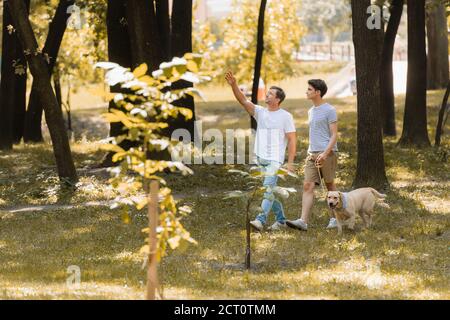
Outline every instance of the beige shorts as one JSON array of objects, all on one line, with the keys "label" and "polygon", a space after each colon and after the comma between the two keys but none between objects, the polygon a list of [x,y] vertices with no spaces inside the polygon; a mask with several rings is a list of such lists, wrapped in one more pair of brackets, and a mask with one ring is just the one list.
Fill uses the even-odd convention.
[{"label": "beige shorts", "polygon": [[308,157],[306,158],[304,170],[305,182],[315,182],[316,185],[320,185],[320,181],[319,170],[322,177],[326,183],[330,183],[334,181],[336,175],[337,161],[337,157],[336,153],[332,152],[327,158],[324,162],[322,167],[318,169],[315,165],[315,161],[318,156],[321,152],[316,152],[308,155]]}]

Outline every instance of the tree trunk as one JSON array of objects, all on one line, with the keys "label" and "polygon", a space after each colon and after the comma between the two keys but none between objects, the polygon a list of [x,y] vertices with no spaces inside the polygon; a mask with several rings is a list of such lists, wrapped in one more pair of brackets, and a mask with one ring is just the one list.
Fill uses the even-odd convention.
[{"label": "tree trunk", "polygon": [[[48,74],[51,75],[56,62],[60,47],[66,30],[67,22],[70,16],[67,12],[69,7],[74,4],[75,0],[61,0],[59,3],[52,21],[50,23],[49,30],[44,47],[42,51],[45,56],[46,53],[48,57],[47,66]],[[28,107],[25,119],[24,142],[42,142],[43,138],[41,128],[43,107],[43,103],[39,99],[35,81],[33,81]]]},{"label": "tree trunk", "polygon": [[441,138],[442,132],[443,134],[443,129],[445,125],[445,121],[446,117],[444,117],[446,112],[448,109],[448,101],[450,93],[450,81],[449,79],[445,95],[444,96],[441,108],[439,113],[438,122],[436,129],[435,140],[435,146],[440,146]]},{"label": "tree trunk", "polygon": [[169,0],[155,0],[156,8],[156,16],[158,28],[158,32],[161,40],[161,46],[162,60],[167,61],[171,60],[171,24],[169,10]]},{"label": "tree trunk", "polygon": [[[174,0],[173,4],[171,24],[172,24],[171,45],[171,57],[182,57],[185,53],[192,52],[192,0]],[[187,108],[191,110],[193,115],[192,119],[187,120],[182,116],[169,121],[169,137],[174,130],[182,128],[188,130],[191,136],[191,140],[194,141],[195,129],[195,107],[194,98],[191,96],[187,96],[174,102],[173,105]],[[191,87],[194,85],[190,82],[181,80],[176,82],[172,85],[172,89],[176,90]]]},{"label": "tree trunk", "polygon": [[381,96],[383,131],[384,135],[389,136],[396,136],[395,109],[394,83],[393,80],[393,58],[395,41],[403,12],[404,0],[393,0],[390,7],[391,16],[387,28],[384,39],[381,62],[380,75]]},{"label": "tree trunk", "polygon": [[[267,3],[267,0],[261,0],[260,8],[259,13],[257,35],[257,44],[255,61],[252,90],[252,95],[251,100],[254,104],[258,104],[257,97],[258,93],[259,81],[261,74],[261,69],[262,61],[264,46],[264,29],[265,11]],[[256,130],[257,126],[256,120],[252,117],[250,117],[251,121],[251,128]]]},{"label": "tree trunk", "polygon": [[[19,40],[16,32],[9,33],[7,26],[13,25],[10,14],[5,5],[3,8],[3,24],[1,70],[0,93],[0,149],[11,150],[14,143],[20,142],[23,130],[26,104],[27,63]],[[26,1],[27,11],[29,8],[29,0]]]},{"label": "tree trunk", "polygon": [[24,0],[9,1],[5,3],[16,27],[19,38],[23,48],[30,53],[25,55],[31,72],[36,83],[36,88],[39,95],[39,99],[42,103],[45,109],[45,114],[51,137],[59,178],[73,184],[78,180],[77,175],[72,157],[68,139],[64,125],[64,121],[51,85],[51,80],[48,71],[48,67],[44,55],[38,52],[39,48],[29,20],[26,6]]},{"label": "tree trunk", "polygon": [[159,65],[163,60],[161,46],[161,42],[154,8],[153,1],[143,0],[127,0],[126,11],[128,25],[128,29],[131,46],[132,64],[133,69],[144,63],[148,64],[149,72],[159,69]]},{"label": "tree trunk", "polygon": [[[128,24],[126,16],[126,0],[109,0],[107,10],[107,22],[108,50],[109,61],[116,63],[126,68],[132,68],[131,45],[128,30]],[[124,133],[124,127],[122,123],[111,123],[109,137],[116,137]],[[101,165],[103,167],[109,167],[115,165],[112,161],[113,153],[107,153],[103,159]],[[118,145],[127,151],[132,145],[132,141],[124,140]],[[110,88],[111,93],[122,93],[125,91],[118,85]],[[112,99],[109,103],[109,110],[118,108]]]},{"label": "tree trunk", "polygon": [[408,146],[423,147],[430,146],[430,141],[428,136],[427,127],[426,92],[427,60],[426,53],[425,20],[425,0],[408,1],[408,65],[407,88],[402,137],[401,135],[399,146]]},{"label": "tree trunk", "polygon": [[[19,53],[19,57],[18,61],[21,61],[23,64],[23,76],[19,76],[18,83],[17,91],[15,93],[17,101],[16,106],[13,113],[13,142],[17,144],[21,141],[23,135],[25,123],[26,109],[26,102],[27,80],[27,71],[28,67],[26,61],[20,42],[17,37],[21,51]],[[25,4],[29,15],[30,5],[30,0],[25,0]]]},{"label": "tree trunk", "polygon": [[62,98],[61,81],[60,76],[60,72],[58,66],[55,66],[53,74],[53,81],[55,94],[58,104],[59,107],[62,111],[62,104],[63,106]]},{"label": "tree trunk", "polygon": [[449,77],[449,57],[447,23],[446,11],[444,5],[439,3],[437,3],[430,6],[430,11],[427,18],[428,55],[427,84],[428,89],[442,89],[446,88]]},{"label": "tree trunk", "polygon": [[370,186],[379,189],[387,187],[387,180],[385,171],[384,156],[381,125],[381,106],[379,69],[380,65],[382,41],[380,35],[381,30],[369,30],[366,25],[367,17],[366,10],[371,5],[371,0],[352,0],[351,5],[352,9],[353,39],[355,50],[356,80],[357,78],[357,114],[358,118],[357,131],[357,145],[358,149],[357,162],[357,170],[355,179],[353,183],[354,187]]}]

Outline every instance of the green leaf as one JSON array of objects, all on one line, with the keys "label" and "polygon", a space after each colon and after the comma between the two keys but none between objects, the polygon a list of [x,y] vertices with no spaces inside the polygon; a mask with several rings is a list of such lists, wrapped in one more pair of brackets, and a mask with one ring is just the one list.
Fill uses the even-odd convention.
[{"label": "green leaf", "polygon": [[223,199],[240,198],[244,198],[248,196],[248,193],[238,190],[237,191],[233,191],[229,192],[226,193],[224,198]]},{"label": "green leaf", "polygon": [[191,60],[189,61],[188,61],[187,65],[187,69],[192,72],[197,73],[199,72],[199,68],[196,62],[195,62]]},{"label": "green leaf", "polygon": [[193,115],[193,114],[192,110],[191,110],[187,108],[178,107],[177,110],[178,108],[179,113],[183,115],[184,116],[186,120],[192,119]]},{"label": "green leaf", "polygon": [[148,71],[148,67],[146,63],[144,63],[139,66],[133,71],[134,76],[137,78],[144,76],[147,72]]},{"label": "green leaf", "polygon": [[234,169],[230,169],[229,171],[228,169],[228,172],[233,173],[238,173],[242,175],[243,176],[249,176],[249,173],[248,173],[244,171]]},{"label": "green leaf", "polygon": [[116,162],[123,159],[127,154],[127,152],[117,152],[117,153],[113,155],[112,160],[114,162]]},{"label": "green leaf", "polygon": [[181,238],[181,237],[177,235],[167,240],[168,243],[171,248],[171,249],[175,249],[179,246]]},{"label": "green leaf", "polygon": [[129,224],[131,220],[131,219],[127,210],[124,210],[122,213],[122,217],[121,215],[122,220],[125,224]]},{"label": "green leaf", "polygon": [[264,174],[260,171],[254,171],[249,174],[253,177],[258,177],[263,175]]}]

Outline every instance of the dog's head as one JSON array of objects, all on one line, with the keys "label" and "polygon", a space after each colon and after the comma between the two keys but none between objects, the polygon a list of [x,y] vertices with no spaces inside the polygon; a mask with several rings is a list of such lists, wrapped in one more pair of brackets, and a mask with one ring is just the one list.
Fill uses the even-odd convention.
[{"label": "dog's head", "polygon": [[327,199],[326,197],[327,205],[332,209],[342,208],[342,196],[341,192],[337,191],[329,191],[327,194]]}]

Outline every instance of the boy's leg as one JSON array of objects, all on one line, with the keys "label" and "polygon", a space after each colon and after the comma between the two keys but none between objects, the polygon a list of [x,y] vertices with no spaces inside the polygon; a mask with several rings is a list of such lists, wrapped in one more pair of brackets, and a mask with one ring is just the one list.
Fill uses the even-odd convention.
[{"label": "boy's leg", "polygon": [[315,182],[309,182],[305,181],[303,186],[302,203],[302,209],[301,218],[304,223],[308,224],[309,219],[314,200],[314,196]]},{"label": "boy's leg", "polygon": [[307,231],[310,214],[313,204],[314,198],[314,194],[315,182],[311,182],[305,181],[303,187],[302,202],[302,206],[301,217],[296,220],[286,220],[286,223],[289,227],[305,231]]},{"label": "boy's leg", "polygon": [[315,186],[320,184],[320,178],[318,170],[315,165],[315,161],[318,154],[314,154],[307,157],[304,170],[305,174],[305,180],[303,186],[302,203],[302,207],[301,218],[303,222],[307,224],[309,220],[311,211],[314,201],[314,192]]}]

